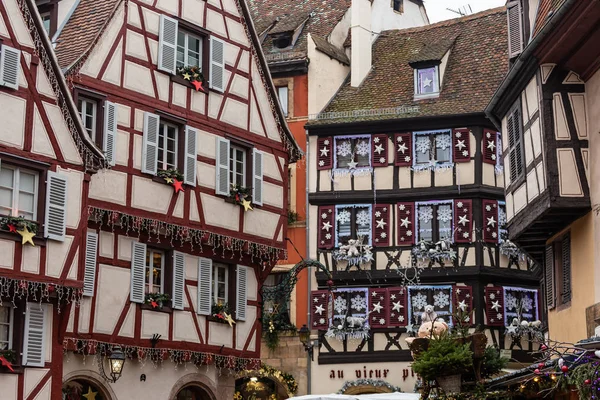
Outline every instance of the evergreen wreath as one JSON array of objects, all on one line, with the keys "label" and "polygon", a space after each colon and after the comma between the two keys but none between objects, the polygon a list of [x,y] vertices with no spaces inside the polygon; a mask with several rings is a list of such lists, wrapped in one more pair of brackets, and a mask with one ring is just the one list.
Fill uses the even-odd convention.
[{"label": "evergreen wreath", "polygon": [[22,217],[6,216],[0,217],[0,229],[5,231],[22,230],[26,228],[31,232],[37,234],[38,230],[38,225],[34,222],[29,221]]},{"label": "evergreen wreath", "polygon": [[157,176],[158,176],[166,180],[171,179],[176,179],[180,181],[184,181],[184,177],[183,175],[178,169],[174,168],[172,168],[165,170],[159,169],[157,172]]}]

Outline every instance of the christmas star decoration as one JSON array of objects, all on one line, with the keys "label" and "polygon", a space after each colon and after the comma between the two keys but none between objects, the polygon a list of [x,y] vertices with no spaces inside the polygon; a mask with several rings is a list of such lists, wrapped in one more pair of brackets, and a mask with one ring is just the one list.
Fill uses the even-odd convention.
[{"label": "christmas star decoration", "polygon": [[225,312],[224,313],[224,320],[229,323],[230,327],[233,327],[233,324],[237,323],[233,320],[232,315]]},{"label": "christmas star decoration", "polygon": [[89,388],[88,386],[88,390],[87,394],[83,394],[83,398],[84,397],[88,400],[96,400],[96,394],[97,396],[98,392],[93,392],[91,385]]},{"label": "christmas star decoration", "polygon": [[466,226],[466,225],[469,221],[466,215],[462,215],[464,216],[459,216],[459,220],[458,223],[464,225],[462,226]]},{"label": "christmas star decoration", "polygon": [[404,307],[400,304],[400,301],[396,302],[393,302],[393,307],[391,308],[395,311],[399,312],[401,311],[400,309]]},{"label": "christmas star decoration", "polygon": [[464,312],[465,310],[466,312],[467,306],[464,300],[463,300],[459,302],[458,307],[459,308]]},{"label": "christmas star decoration", "polygon": [[326,157],[328,156],[329,149],[326,147],[325,147],[321,149],[320,148],[321,156]]},{"label": "christmas star decoration", "polygon": [[169,177],[165,177],[167,178],[164,178],[167,183],[169,184],[173,184],[173,178]]},{"label": "christmas star decoration", "polygon": [[252,206],[250,201],[246,199],[242,200],[242,206],[243,206],[245,211],[252,210],[253,210]]},{"label": "christmas star decoration", "polygon": [[402,144],[398,145],[398,151],[402,153],[403,155],[407,149],[408,149],[405,143],[400,143]]},{"label": "christmas star decoration", "polygon": [[185,80],[189,80],[191,79],[191,75],[190,74],[186,72],[187,73],[185,73],[182,75]]},{"label": "christmas star decoration", "polygon": [[32,246],[36,246],[35,245],[32,239],[35,235],[35,233],[30,231],[26,226],[23,230],[17,230],[17,234],[18,232],[22,237],[22,243],[23,245],[29,242]]},{"label": "christmas star decoration", "polygon": [[462,151],[466,146],[465,144],[465,140],[457,140],[457,144],[454,146],[456,147],[460,150]]},{"label": "christmas star decoration", "polygon": [[378,154],[380,154],[384,149],[382,144],[378,144],[377,146],[376,144],[374,151]]},{"label": "christmas star decoration", "polygon": [[176,179],[174,179],[172,184],[174,188],[175,192],[176,193],[180,192],[178,191],[184,192],[184,190],[182,186],[183,184],[183,182]]},{"label": "christmas star decoration", "polygon": [[493,141],[488,141],[488,143],[487,148],[491,150],[492,151],[494,151],[495,147],[495,145]]},{"label": "christmas star decoration", "polygon": [[348,168],[351,169],[356,169],[358,163],[355,161],[353,160],[348,163]]},{"label": "christmas star decoration", "polygon": [[[413,330],[413,324],[408,324],[406,327],[407,332],[412,332]],[[399,319],[400,321],[400,317],[399,315]]]},{"label": "christmas star decoration", "polygon": [[331,223],[328,221],[326,222],[324,222],[323,225],[322,230],[325,230],[329,232],[329,231],[332,227]]},{"label": "christmas star decoration", "polygon": [[388,224],[383,220],[385,219],[381,219],[377,221],[377,228],[380,229],[385,229],[385,225]]},{"label": "christmas star decoration", "polygon": [[324,307],[322,305],[318,305],[315,309],[315,313],[317,313],[321,316],[324,311]]},{"label": "christmas star decoration", "polygon": [[373,311],[371,312],[376,312],[374,313],[380,312],[383,307],[382,307],[380,303],[382,302],[378,302],[378,303],[373,304]]},{"label": "christmas star decoration", "polygon": [[487,219],[487,225],[495,226],[496,222],[493,216],[488,218]]},{"label": "christmas star decoration", "polygon": [[516,326],[512,325],[510,325],[506,327],[506,333],[509,334],[516,334]]},{"label": "christmas star decoration", "polygon": [[408,217],[407,217],[403,219],[401,219],[401,227],[403,227],[408,228],[410,223],[411,223]]},{"label": "christmas star decoration", "polygon": [[8,368],[11,372],[15,372],[13,368],[12,367],[12,363],[5,358],[4,356],[0,356],[0,361],[1,365]]},{"label": "christmas star decoration", "polygon": [[394,294],[393,294],[389,297],[393,300],[397,299],[396,298],[396,295]]},{"label": "christmas star decoration", "polygon": [[9,231],[9,232],[13,233],[17,233],[17,230],[15,225],[14,224],[10,224],[8,225]]},{"label": "christmas star decoration", "polygon": [[493,303],[492,301],[492,306],[490,307],[496,311],[499,311],[500,306],[499,301],[494,301]]},{"label": "christmas star decoration", "polygon": [[427,87],[431,85],[432,81],[431,79],[427,78],[426,77],[423,81],[424,88],[425,87]]},{"label": "christmas star decoration", "polygon": [[202,85],[204,84],[200,81],[196,81],[198,80],[191,82],[194,87],[195,87],[196,91],[199,91],[203,89]]},{"label": "christmas star decoration", "polygon": [[152,300],[151,305],[153,308],[157,308],[158,307],[158,303],[155,301],[153,301]]}]

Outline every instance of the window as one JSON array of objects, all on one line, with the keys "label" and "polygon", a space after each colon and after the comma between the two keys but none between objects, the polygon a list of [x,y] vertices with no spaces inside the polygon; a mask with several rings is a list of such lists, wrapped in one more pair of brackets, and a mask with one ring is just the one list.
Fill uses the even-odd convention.
[{"label": "window", "polygon": [[192,66],[199,67],[201,71],[202,68],[203,39],[180,29],[177,36],[177,56],[176,67],[178,68]]},{"label": "window", "polygon": [[213,280],[213,302],[220,305],[228,303],[228,290],[229,266],[225,264],[213,263],[213,272],[212,276]]},{"label": "window", "polygon": [[370,136],[355,136],[351,137],[345,137],[335,138],[335,168],[345,168],[352,169],[370,167],[371,163],[370,157],[371,155],[371,140]]},{"label": "window", "polygon": [[415,132],[415,164],[428,165],[432,163],[450,163],[452,160],[452,136],[450,130],[442,130],[444,131],[421,132]]},{"label": "window", "polygon": [[402,13],[403,11],[403,0],[392,0],[392,7],[395,12]]},{"label": "window", "polygon": [[418,237],[418,241],[425,240],[423,241],[437,242],[441,240],[447,240],[452,241],[453,231],[452,227],[453,215],[453,204],[451,200],[446,202],[424,203],[416,203],[417,209]]},{"label": "window", "polygon": [[362,243],[365,244],[371,245],[371,205],[356,205],[354,206],[336,206],[336,244],[347,244],[350,239],[358,239],[362,238]]},{"label": "window", "polygon": [[512,287],[504,287],[504,310],[505,322],[508,326],[515,318],[519,321],[528,321],[530,322],[539,320],[538,305],[538,291],[534,289],[528,289]]},{"label": "window", "polygon": [[518,101],[509,113],[507,119],[507,126],[509,146],[508,147],[508,155],[510,167],[510,179],[512,183],[520,179],[524,175],[525,169],[525,160],[524,158],[522,141],[523,129],[521,117],[520,103]]},{"label": "window", "polygon": [[36,0],[36,4],[43,24],[44,29],[49,37],[52,38],[57,28],[57,5],[58,1],[54,0]]},{"label": "window", "polygon": [[570,234],[568,233],[547,245],[546,249],[545,276],[546,298],[548,308],[552,308],[570,303],[571,299],[571,247]]},{"label": "window", "polygon": [[164,293],[165,262],[165,256],[163,252],[152,249],[147,249],[146,254],[146,260],[145,289],[145,293]]},{"label": "window", "polygon": [[449,318],[453,311],[452,305],[453,301],[453,293],[452,286],[430,286],[426,287],[416,286],[408,286],[409,318],[409,323],[417,325],[422,323],[421,317],[427,305],[432,305],[437,316],[443,318],[450,323]]},{"label": "window", "polygon": [[13,350],[13,345],[12,341],[14,325],[14,308],[11,306],[0,306],[0,350]]},{"label": "window", "polygon": [[189,386],[181,390],[180,390],[176,396],[175,400],[209,400],[211,397],[202,389],[198,387],[193,386]]},{"label": "window", "polygon": [[439,79],[438,66],[433,66],[426,68],[419,68],[415,69],[414,75],[415,95],[425,97],[430,95],[434,95],[439,93]]},{"label": "window", "polygon": [[242,187],[246,187],[246,149],[231,144],[230,149],[230,171],[229,169],[230,176],[230,181],[232,185],[234,184]]},{"label": "window", "polygon": [[178,127],[175,125],[161,121],[159,127],[158,146],[157,168],[165,170],[177,168],[177,158],[178,136]]},{"label": "window", "polygon": [[277,87],[277,91],[280,104],[285,117],[289,116],[288,115],[288,102],[289,98],[288,97],[289,95],[287,86],[280,86],[282,87]]},{"label": "window", "polygon": [[5,215],[20,216],[28,220],[36,221],[37,215],[38,174],[33,171],[17,167],[2,164],[0,170],[0,212]]},{"label": "window", "polygon": [[83,97],[78,97],[78,107],[80,116],[84,126],[88,134],[92,141],[96,142],[97,136],[96,134],[97,130],[97,102]]},{"label": "window", "polygon": [[50,35],[51,23],[51,13],[49,12],[44,12],[46,13],[41,13],[41,17],[44,29],[46,31],[47,35]]}]

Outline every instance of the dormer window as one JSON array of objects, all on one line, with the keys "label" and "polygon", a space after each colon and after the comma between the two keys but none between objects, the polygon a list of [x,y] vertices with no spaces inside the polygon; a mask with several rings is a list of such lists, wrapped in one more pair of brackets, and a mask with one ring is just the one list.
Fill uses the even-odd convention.
[{"label": "dormer window", "polygon": [[398,13],[402,13],[403,11],[403,0],[391,0],[391,5],[394,11]]},{"label": "dormer window", "polygon": [[414,77],[415,93],[415,97],[424,97],[435,96],[439,94],[439,70],[437,65],[433,66],[424,68],[418,68],[414,69]]},{"label": "dormer window", "polygon": [[279,34],[273,37],[273,44],[276,48],[283,49],[289,47],[292,43],[292,32],[284,32],[286,33]]}]

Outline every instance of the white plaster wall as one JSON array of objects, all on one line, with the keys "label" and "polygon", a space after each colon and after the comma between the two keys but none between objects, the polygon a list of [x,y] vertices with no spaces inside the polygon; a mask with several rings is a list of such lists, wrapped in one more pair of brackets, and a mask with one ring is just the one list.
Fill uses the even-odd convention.
[{"label": "white plaster wall", "polygon": [[328,38],[329,42],[341,49],[343,48],[343,45],[348,35],[349,30],[351,25],[351,7],[346,12],[342,18],[331,32]]},{"label": "white plaster wall", "polygon": [[428,23],[421,11],[420,6],[411,1],[403,1],[404,12],[400,14],[394,11],[389,0],[374,0],[372,4],[371,21],[371,28],[373,32],[378,33],[385,30],[396,29],[402,29],[426,25]]}]

